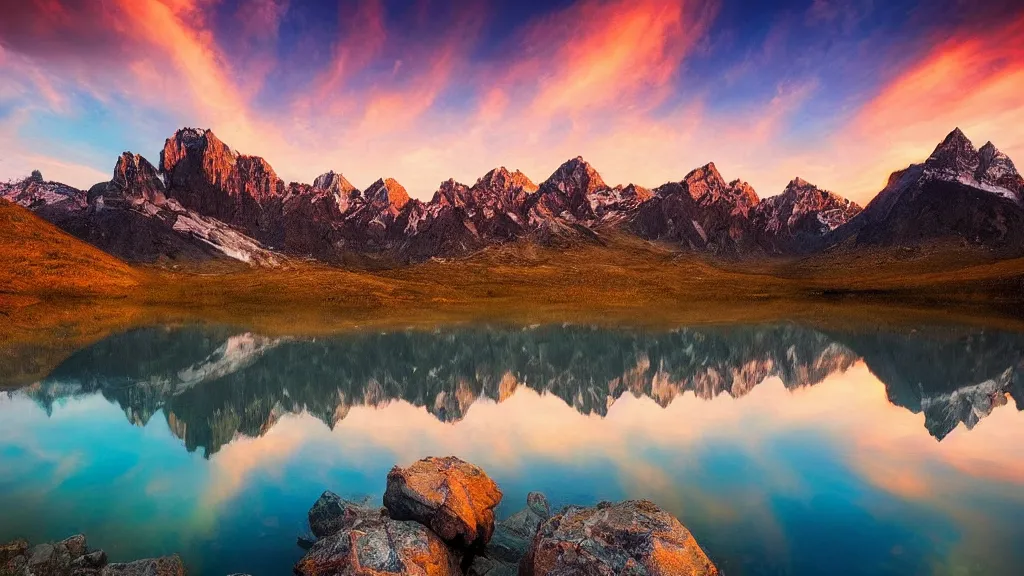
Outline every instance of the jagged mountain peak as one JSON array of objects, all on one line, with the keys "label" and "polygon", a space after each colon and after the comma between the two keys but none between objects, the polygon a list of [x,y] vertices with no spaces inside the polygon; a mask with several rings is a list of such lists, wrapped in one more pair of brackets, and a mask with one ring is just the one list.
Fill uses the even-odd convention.
[{"label": "jagged mountain peak", "polygon": [[340,196],[345,196],[357,190],[357,188],[353,185],[340,173],[331,170],[315,178],[313,184],[313,188],[326,190]]},{"label": "jagged mountain peak", "polygon": [[713,200],[718,198],[725,192],[727,185],[724,179],[713,162],[710,162],[691,171],[684,177],[683,182],[693,200],[700,202],[703,200]]},{"label": "jagged mountain peak", "polygon": [[790,181],[787,186],[786,190],[794,189],[807,188],[816,188],[818,187],[798,176]]},{"label": "jagged mountain peak", "polygon": [[452,178],[442,182],[430,201],[431,204],[439,205],[464,206],[468,191],[468,187]]},{"label": "jagged mountain peak", "polygon": [[405,188],[394,179],[390,178],[379,179],[362,192],[368,202],[381,204],[400,210],[411,200]]},{"label": "jagged mountain peak", "polygon": [[752,208],[760,201],[759,197],[754,188],[748,182],[736,179],[728,183],[729,188],[737,199],[738,202]]},{"label": "jagged mountain peak", "polygon": [[175,131],[175,134],[171,137],[185,144],[193,145],[198,144],[209,135],[213,135],[212,130],[204,128],[183,127]]},{"label": "jagged mountain peak", "polygon": [[609,188],[599,173],[585,160],[580,156],[565,161],[540,187],[553,187],[563,191],[579,186],[584,193],[588,195],[599,189]]},{"label": "jagged mountain peak", "polygon": [[998,169],[1001,175],[1008,173],[1017,174],[1017,170],[1013,162],[1006,154],[1002,152],[989,140],[979,151],[979,173],[983,174],[995,166]]},{"label": "jagged mountain peak", "polygon": [[631,183],[622,189],[625,196],[634,198],[640,202],[643,202],[653,197],[654,195],[653,191],[645,187]]},{"label": "jagged mountain peak", "polygon": [[980,160],[979,155],[973,144],[959,128],[954,128],[934,150],[925,163],[928,168],[952,174],[973,174],[977,168]]},{"label": "jagged mountain peak", "polygon": [[104,205],[128,203],[133,204],[145,201],[157,204],[161,203],[165,200],[166,188],[156,168],[143,156],[127,151],[121,154],[115,165],[111,181],[104,188],[100,196],[91,195],[90,201],[100,198]]},{"label": "jagged mountain peak", "polygon": [[516,188],[520,188],[525,191],[531,193],[537,190],[538,186],[531,181],[525,174],[518,170],[509,171],[506,167],[502,166],[488,172],[477,181],[477,187],[486,187],[492,190],[499,190],[506,191]]},{"label": "jagged mountain peak", "polygon": [[841,209],[845,211],[847,217],[843,222],[854,216],[862,210],[859,205],[836,193],[826,190],[799,177],[795,177],[787,186],[781,195],[775,197],[790,202],[809,202],[815,205],[815,209],[820,210]]}]

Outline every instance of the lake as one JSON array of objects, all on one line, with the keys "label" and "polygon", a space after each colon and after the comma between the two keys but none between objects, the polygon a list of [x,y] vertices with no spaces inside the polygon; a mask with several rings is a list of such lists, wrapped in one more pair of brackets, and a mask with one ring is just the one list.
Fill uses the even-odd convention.
[{"label": "lake", "polygon": [[1024,334],[971,326],[937,325],[889,330],[842,330],[781,323],[751,326],[703,326],[654,331],[567,325],[527,327],[472,326],[349,333],[325,338],[272,337],[214,326],[153,326],[107,337],[64,358],[38,382],[0,394],[0,542],[23,536],[36,543],[82,533],[117,561],[179,552],[193,574],[287,575],[302,553],[295,540],[308,532],[306,512],[325,488],[349,498],[380,501],[389,468],[430,455],[455,455],[484,468],[505,492],[499,518],[523,508],[528,491],[544,491],[554,506],[646,497],[680,518],[725,575],[912,574],[1024,574]]}]

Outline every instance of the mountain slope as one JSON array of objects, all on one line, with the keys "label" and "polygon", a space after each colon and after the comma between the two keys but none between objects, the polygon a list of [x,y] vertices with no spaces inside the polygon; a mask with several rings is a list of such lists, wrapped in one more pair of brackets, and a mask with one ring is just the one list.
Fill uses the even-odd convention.
[{"label": "mountain slope", "polygon": [[834,193],[822,190],[798,177],[790,182],[782,194],[761,200],[751,213],[751,225],[758,243],[770,254],[800,254],[813,252],[824,248],[831,233],[857,216],[862,210],[860,206]]},{"label": "mountain slope", "polygon": [[0,262],[0,292],[43,295],[101,296],[126,294],[139,284],[140,274],[123,262],[71,236],[22,207],[0,199]]},{"label": "mountain slope", "polygon": [[[157,170],[142,156],[125,152],[118,158],[111,181],[94,185],[87,193],[53,182],[38,183],[27,180],[0,188],[0,197],[11,199],[27,207],[68,233],[128,262],[143,263],[165,262],[194,263],[216,260],[268,265],[276,265],[281,259],[262,247],[258,242],[220,221],[185,208],[169,194]],[[38,193],[40,188],[57,190],[62,192]]]},{"label": "mountain slope", "polygon": [[750,228],[749,213],[759,202],[756,192],[746,183],[737,179],[727,184],[712,162],[688,173],[682,181],[666,183],[654,190],[653,198],[639,205],[635,215],[631,218],[630,227],[635,233],[647,239],[673,241],[691,250],[731,256],[744,255],[754,248],[753,235]]},{"label": "mountain slope", "polygon": [[854,238],[857,246],[900,246],[915,245],[939,239],[955,240],[967,245],[981,246],[1005,257],[1024,255],[1024,181],[1008,158],[988,143],[978,152],[960,129],[955,129],[937,146],[932,154],[924,163],[912,165],[891,175],[887,185],[850,224],[837,230],[834,244]]},{"label": "mountain slope", "polygon": [[278,265],[286,256],[335,264],[379,268],[468,255],[516,241],[565,248],[587,242],[605,246],[620,231],[667,244],[675,249],[724,261],[754,262],[763,256],[802,257],[828,251],[850,255],[868,247],[899,249],[939,245],[980,247],[1000,258],[1024,255],[1024,181],[1010,159],[988,142],[978,151],[960,130],[954,130],[925,162],[894,173],[885,189],[863,210],[846,199],[797,178],[779,196],[761,199],[751,186],[738,178],[727,182],[711,162],[652,190],[631,184],[610,186],[583,157],[570,158],[538,186],[520,172],[498,167],[468,186],[452,180],[444,181],[428,203],[415,199],[394,179],[380,179],[361,191],[334,170],[318,176],[312,184],[284,183],[265,159],[236,152],[207,129],[182,128],[165,141],[158,170],[141,156],[125,153],[119,159],[111,182],[94,185],[88,193],[34,176],[19,182],[0,184],[0,196],[22,204],[64,230],[132,263],[235,260],[255,265]]}]

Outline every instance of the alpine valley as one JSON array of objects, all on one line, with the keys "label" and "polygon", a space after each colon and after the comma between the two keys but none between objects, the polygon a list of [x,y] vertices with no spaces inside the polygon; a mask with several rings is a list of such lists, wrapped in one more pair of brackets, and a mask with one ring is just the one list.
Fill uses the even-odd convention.
[{"label": "alpine valley", "polygon": [[[742,179],[726,180],[712,162],[651,190],[634,184],[611,186],[581,156],[568,160],[538,185],[522,172],[496,167],[469,186],[454,180],[443,181],[428,203],[412,198],[396,180],[383,177],[361,191],[338,172],[323,173],[310,184],[283,182],[265,159],[236,152],[209,130],[182,128],[166,140],[157,164],[127,151],[116,160],[111,179],[83,190],[47,180],[37,171],[23,180],[0,184],[0,257],[0,307],[25,313],[25,305],[50,302],[51,310],[36,306],[28,323],[33,330],[66,324],[65,300],[106,302],[92,326],[127,326],[169,320],[272,318],[271,331],[309,331],[310,325],[391,321],[510,319],[521,322],[583,320],[676,323],[722,319],[722,308],[757,305],[765,319],[791,317],[809,302],[826,303],[849,295],[872,305],[932,306],[945,303],[986,308],[1005,318],[1024,293],[1024,181],[1011,160],[988,142],[979,149],[957,128],[922,162],[893,173],[884,189],[865,208],[795,177],[780,194],[763,198]],[[861,312],[844,302],[840,313],[860,318]],[[111,312],[112,302],[132,310]],[[140,305],[148,318],[135,318]]]},{"label": "alpine valley", "polygon": [[116,160],[111,180],[83,190],[43,179],[39,172],[21,181],[0,185],[0,197],[27,208],[77,238],[129,263],[187,263],[231,259],[257,266],[281,266],[293,259],[386,266],[414,263],[434,258],[466,257],[492,246],[521,242],[567,247],[580,242],[601,243],[620,232],[666,244],[685,252],[733,261],[810,255],[837,248],[849,251],[875,247],[911,246],[942,239],[982,248],[1000,257],[1024,256],[1024,180],[1007,157],[990,142],[978,149],[956,128],[924,162],[893,173],[886,187],[865,208],[797,177],[779,195],[762,198],[743,180],[726,181],[713,163],[694,169],[680,179],[650,190],[634,184],[610,186],[584,158],[571,158],[538,185],[522,172],[496,167],[469,186],[454,180],[443,181],[428,203],[413,199],[398,181],[384,177],[360,191],[340,173],[327,172],[308,184],[283,182],[265,159],[236,152],[209,130],[183,128],[166,140],[157,165],[127,151]]}]

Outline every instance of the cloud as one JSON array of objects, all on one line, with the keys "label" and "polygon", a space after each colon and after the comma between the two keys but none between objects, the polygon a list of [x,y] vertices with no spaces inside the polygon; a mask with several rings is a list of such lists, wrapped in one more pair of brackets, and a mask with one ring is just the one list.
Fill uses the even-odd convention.
[{"label": "cloud", "polygon": [[850,121],[830,138],[819,155],[803,150],[808,165],[819,165],[806,177],[833,183],[846,195],[862,203],[871,199],[884,185],[890,173],[925,159],[950,130],[958,126],[979,145],[989,139],[1011,157],[1024,158],[1024,134],[1017,128],[1024,124],[1024,98],[1020,98],[1020,86],[1024,85],[1024,45],[1019,40],[1024,32],[1024,15],[984,29],[973,28],[951,32],[944,30],[934,32],[932,47],[899,71],[859,108]]},{"label": "cloud", "polygon": [[[128,143],[152,155],[175,128],[185,125],[209,127],[239,151],[264,156],[284,179],[306,181],[330,169],[341,171],[360,188],[383,176],[397,177],[416,197],[426,199],[449,176],[469,183],[499,164],[520,169],[540,182],[568,158],[583,154],[610,183],[656,185],[682,178],[691,168],[713,160],[728,178],[744,178],[763,196],[775,195],[797,174],[864,204],[880,189],[889,173],[923,157],[955,125],[982,141],[991,139],[1011,156],[1024,157],[1024,137],[1017,129],[1024,115],[1018,88],[1024,81],[1020,38],[1024,17],[987,18],[987,28],[919,24],[893,42],[877,31],[863,35],[876,9],[870,0],[849,3],[815,0],[804,13],[781,15],[750,45],[736,42],[739,32],[717,28],[723,9],[719,0],[580,0],[517,22],[505,22],[484,2],[421,2],[405,10],[379,0],[340,3],[337,16],[314,21],[303,6],[284,0],[260,0],[225,21],[215,0],[109,0],[100,5],[82,0],[35,0],[14,5],[0,24],[0,108],[20,112],[16,130],[0,133],[0,149],[21,148],[21,157],[63,158],[60,136],[28,135],[38,117],[54,117],[86,134],[91,111],[101,107],[108,127],[129,143],[81,141],[64,169],[48,161],[71,184],[88,187]],[[0,178],[22,177],[27,161],[3,163]],[[851,90],[832,69],[863,79]]]}]

